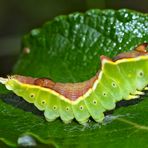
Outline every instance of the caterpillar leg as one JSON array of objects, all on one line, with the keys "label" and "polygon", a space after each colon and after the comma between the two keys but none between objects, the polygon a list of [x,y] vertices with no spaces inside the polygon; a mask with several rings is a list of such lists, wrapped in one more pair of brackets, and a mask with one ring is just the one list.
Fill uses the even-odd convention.
[{"label": "caterpillar leg", "polygon": [[75,119],[81,124],[85,124],[88,120],[90,116],[89,111],[88,113],[87,106],[85,104],[84,100],[80,101],[79,103],[72,105],[72,107]]},{"label": "caterpillar leg", "polygon": [[91,117],[97,122],[102,122],[104,118],[104,113],[102,113],[106,110],[105,109],[100,102],[100,101],[95,93],[96,92],[92,92],[90,96],[86,99],[84,100],[89,113],[90,113]]},{"label": "caterpillar leg", "polygon": [[59,111],[60,117],[64,123],[70,123],[74,117],[72,106],[71,104],[62,100],[60,100],[59,103]]}]

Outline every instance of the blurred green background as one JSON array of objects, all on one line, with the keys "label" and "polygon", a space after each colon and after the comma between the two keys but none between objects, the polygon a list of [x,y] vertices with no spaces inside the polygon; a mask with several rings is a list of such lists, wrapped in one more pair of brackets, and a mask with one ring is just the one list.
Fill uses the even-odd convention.
[{"label": "blurred green background", "polygon": [[3,76],[10,73],[12,65],[14,64],[18,56],[20,49],[21,38],[23,34],[29,31],[33,28],[35,28],[41,26],[45,21],[50,20],[57,15],[66,14],[77,11],[82,12],[84,12],[89,9],[93,8],[106,9],[110,8],[112,9],[116,9],[125,8],[132,9],[143,12],[148,12],[148,0],[0,0],[0,75]]}]

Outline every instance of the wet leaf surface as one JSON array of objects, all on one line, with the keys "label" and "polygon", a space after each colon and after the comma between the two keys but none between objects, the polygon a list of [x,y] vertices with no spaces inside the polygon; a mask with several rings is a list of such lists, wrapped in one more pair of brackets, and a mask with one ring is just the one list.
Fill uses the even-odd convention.
[{"label": "wet leaf surface", "polygon": [[[39,141],[48,145],[55,147],[92,147],[90,146],[97,147],[124,147],[122,148],[129,147],[147,147],[148,129],[148,97],[143,97],[144,100],[137,104],[126,107],[121,107],[115,110],[112,115],[107,115],[103,123],[99,124],[91,121],[85,126],[81,125],[74,121],[70,124],[65,124],[59,120],[59,119],[55,121],[50,123],[44,120],[44,117],[40,114],[34,112],[33,114],[31,110],[26,110],[18,108],[19,104],[14,105],[6,104],[3,99],[0,102],[0,115],[1,119],[0,126],[0,139],[4,142],[11,146],[17,146],[18,138],[24,135],[29,135],[33,137],[35,141]],[[8,100],[14,99],[14,95],[5,95],[5,98],[10,99]]]}]

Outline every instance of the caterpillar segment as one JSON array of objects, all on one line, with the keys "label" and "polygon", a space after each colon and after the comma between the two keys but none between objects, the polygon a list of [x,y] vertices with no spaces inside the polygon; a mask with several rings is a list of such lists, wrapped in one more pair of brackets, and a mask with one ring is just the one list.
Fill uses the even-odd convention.
[{"label": "caterpillar segment", "polygon": [[90,116],[97,122],[102,122],[104,118],[104,112],[115,108],[117,102],[121,100],[129,100],[139,98],[140,95],[144,95],[144,90],[148,90],[148,53],[144,48],[139,46],[140,47],[131,52],[124,53],[117,55],[112,61],[110,58],[103,56],[100,57],[102,63],[101,70],[93,77],[89,80],[84,82],[76,83],[57,83],[45,78],[35,78],[17,75],[11,76],[7,78],[0,78],[0,82],[4,84],[6,88],[13,91],[16,95],[20,96],[29,103],[33,103],[39,110],[44,111],[44,115],[47,121],[52,121],[59,117],[60,117],[62,121],[66,123],[70,123],[74,118],[81,124],[85,124],[88,120]]}]

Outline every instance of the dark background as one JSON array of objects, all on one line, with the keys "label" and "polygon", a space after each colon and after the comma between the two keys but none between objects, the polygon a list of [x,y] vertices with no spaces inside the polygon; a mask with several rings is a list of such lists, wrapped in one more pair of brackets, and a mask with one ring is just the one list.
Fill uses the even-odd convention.
[{"label": "dark background", "polygon": [[77,11],[84,12],[89,9],[94,8],[105,9],[109,8],[114,9],[127,8],[132,9],[143,12],[148,12],[148,0],[0,0],[0,76],[3,76],[10,73],[12,65],[14,64],[18,56],[20,49],[20,44],[22,35],[27,32],[34,28],[41,26],[45,21],[50,20],[57,15],[66,14]]}]

